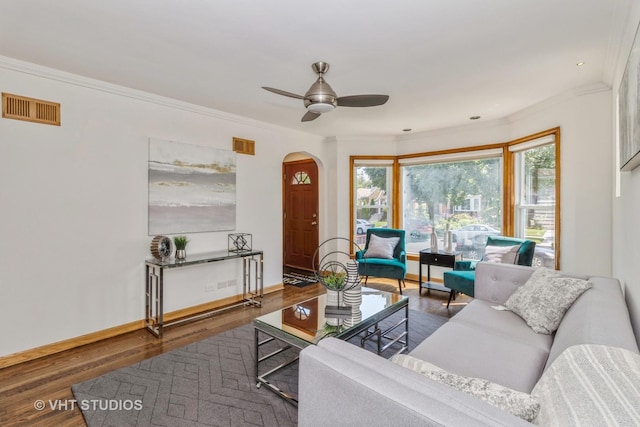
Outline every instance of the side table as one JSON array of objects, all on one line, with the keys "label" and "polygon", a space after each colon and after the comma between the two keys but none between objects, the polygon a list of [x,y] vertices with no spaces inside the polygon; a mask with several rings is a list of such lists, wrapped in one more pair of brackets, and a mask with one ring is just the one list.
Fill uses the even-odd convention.
[{"label": "side table", "polygon": [[[443,267],[454,268],[455,262],[462,260],[462,253],[446,253],[442,251],[438,251],[437,253],[432,253],[430,249],[424,249],[419,252],[419,294],[420,296],[423,288],[436,290],[446,292],[451,292],[450,289],[438,283],[431,282],[431,278],[430,269],[432,265]],[[422,281],[422,264],[427,264],[427,282]]]}]

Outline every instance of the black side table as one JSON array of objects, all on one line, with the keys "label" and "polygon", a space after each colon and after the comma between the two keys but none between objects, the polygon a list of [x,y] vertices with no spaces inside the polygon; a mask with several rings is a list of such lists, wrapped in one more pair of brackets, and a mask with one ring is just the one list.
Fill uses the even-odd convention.
[{"label": "black side table", "polygon": [[[420,296],[423,288],[436,290],[446,292],[451,292],[450,289],[438,283],[431,282],[430,267],[433,265],[443,267],[454,268],[455,262],[462,260],[462,253],[446,253],[442,251],[438,251],[437,253],[432,253],[430,249],[424,249],[419,252],[419,294]],[[422,265],[427,264],[427,282],[422,282]]]}]

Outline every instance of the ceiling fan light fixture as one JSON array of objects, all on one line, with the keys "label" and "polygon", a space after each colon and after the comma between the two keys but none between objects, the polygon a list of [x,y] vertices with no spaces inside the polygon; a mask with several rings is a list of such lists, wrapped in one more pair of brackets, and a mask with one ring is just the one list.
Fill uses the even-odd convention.
[{"label": "ceiling fan light fixture", "polygon": [[308,105],[307,109],[312,112],[315,113],[320,114],[329,112],[335,109],[335,105],[331,103],[327,103],[319,102],[320,103],[315,103]]},{"label": "ceiling fan light fixture", "polygon": [[315,120],[323,114],[331,111],[338,107],[371,107],[385,104],[389,100],[389,95],[370,94],[356,95],[337,97],[335,92],[328,83],[324,80],[323,75],[329,70],[329,64],[325,62],[317,62],[312,64],[312,68],[318,76],[317,80],[313,83],[309,89],[304,95],[300,95],[274,88],[263,86],[262,88],[273,93],[280,95],[303,100],[304,106],[308,111],[302,117],[301,122],[307,122]]}]

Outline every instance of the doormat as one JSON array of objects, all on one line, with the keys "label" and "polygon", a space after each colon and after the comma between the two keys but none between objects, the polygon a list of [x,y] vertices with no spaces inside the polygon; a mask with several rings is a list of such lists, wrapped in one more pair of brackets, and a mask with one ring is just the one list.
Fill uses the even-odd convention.
[{"label": "doormat", "polygon": [[283,274],[283,284],[295,286],[300,288],[312,285],[318,282],[317,281],[314,275],[301,273],[301,272],[290,271]]}]

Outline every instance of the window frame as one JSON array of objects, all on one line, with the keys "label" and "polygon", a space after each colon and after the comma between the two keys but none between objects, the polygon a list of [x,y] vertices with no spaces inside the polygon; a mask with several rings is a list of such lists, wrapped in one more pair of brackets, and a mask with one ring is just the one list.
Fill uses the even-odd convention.
[{"label": "window frame", "polygon": [[[560,269],[561,203],[561,142],[560,127],[556,127],[507,142],[434,151],[414,153],[395,156],[350,155],[350,201],[349,205],[350,225],[350,235],[354,236],[355,212],[354,206],[355,188],[355,167],[363,165],[370,161],[374,164],[381,161],[387,161],[392,167],[391,185],[392,191],[389,208],[392,214],[392,222],[389,227],[399,228],[403,213],[401,163],[419,162],[419,158],[429,158],[429,162],[435,162],[438,157],[455,159],[456,155],[462,158],[466,155],[473,156],[473,152],[482,152],[486,150],[501,150],[503,173],[501,185],[503,193],[502,220],[503,235],[513,236],[515,228],[516,190],[515,179],[515,159],[516,151],[528,143],[541,138],[554,137],[556,162],[555,175],[555,192],[556,196],[555,213],[555,268]],[[419,261],[419,254],[409,252],[406,259],[414,261]]]},{"label": "window frame", "polygon": [[541,146],[551,143],[555,143],[555,197],[555,237],[554,245],[555,257],[555,269],[560,270],[561,249],[560,240],[561,229],[561,137],[560,128],[557,127],[508,142],[504,148],[505,152],[505,174],[508,174],[509,179],[505,181],[507,194],[509,198],[509,203],[507,212],[509,216],[506,220],[506,226],[505,231],[509,235],[515,235],[516,208],[520,207],[516,198],[518,189],[516,187],[517,180],[516,172],[517,174],[516,156],[518,153],[537,146]]}]

